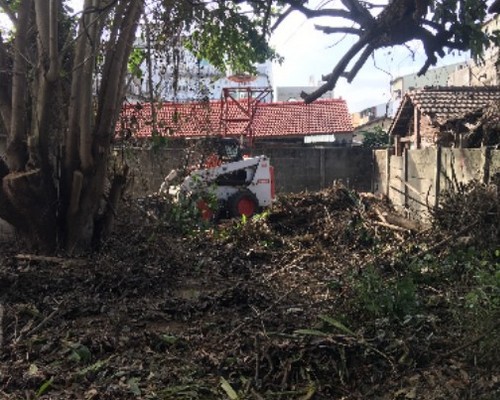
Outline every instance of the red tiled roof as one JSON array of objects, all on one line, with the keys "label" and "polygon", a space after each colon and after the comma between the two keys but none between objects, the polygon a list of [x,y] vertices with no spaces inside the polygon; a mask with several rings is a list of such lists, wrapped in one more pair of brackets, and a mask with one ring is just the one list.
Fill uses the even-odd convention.
[{"label": "red tiled roof", "polygon": [[423,114],[428,116],[434,124],[443,125],[451,120],[463,118],[470,113],[476,111],[494,101],[500,100],[500,86],[495,86],[465,87],[461,86],[441,87],[427,87],[410,92],[405,95],[400,105],[389,131],[393,135],[400,134],[404,135],[407,131],[407,127],[413,117],[413,108],[417,107]]},{"label": "red tiled roof", "polygon": [[[349,133],[353,131],[352,121],[345,100],[340,99],[318,100],[311,104],[300,102],[256,103],[252,127],[255,138],[296,136],[304,136],[318,134]],[[157,125],[159,134],[166,136],[179,137],[196,137],[223,134],[238,136],[245,132],[247,124],[245,112],[238,108],[237,103],[231,103],[223,110],[221,101],[209,102],[173,103],[164,103],[157,107]],[[129,129],[135,137],[150,137],[152,132],[151,117],[151,106],[148,102],[140,105],[125,105],[122,111],[121,120],[117,126],[117,130]],[[226,125],[222,123],[222,119],[229,120]]]},{"label": "red tiled roof", "polygon": [[429,87],[408,93],[407,96],[411,99],[412,103],[416,106],[425,114],[429,115],[439,123],[443,123],[451,119],[464,117],[468,113],[472,112],[486,105],[492,101],[500,99],[500,87],[496,86],[482,86],[478,87]]}]

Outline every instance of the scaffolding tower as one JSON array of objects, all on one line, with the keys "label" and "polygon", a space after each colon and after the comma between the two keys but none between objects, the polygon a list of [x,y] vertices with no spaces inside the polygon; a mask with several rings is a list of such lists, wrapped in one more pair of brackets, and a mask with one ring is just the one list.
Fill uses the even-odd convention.
[{"label": "scaffolding tower", "polygon": [[252,147],[254,139],[253,123],[258,104],[264,100],[269,94],[272,100],[272,87],[259,87],[239,86],[237,87],[227,87],[222,89],[221,110],[221,130],[224,136],[233,135],[238,135],[242,143],[247,146]]}]

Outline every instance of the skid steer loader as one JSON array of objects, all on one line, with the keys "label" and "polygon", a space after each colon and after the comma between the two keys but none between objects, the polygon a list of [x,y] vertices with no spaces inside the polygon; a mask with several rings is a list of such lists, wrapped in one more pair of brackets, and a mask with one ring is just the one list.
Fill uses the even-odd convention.
[{"label": "skid steer loader", "polygon": [[190,172],[178,186],[169,186],[169,182],[175,178],[176,173],[171,173],[165,179],[163,190],[168,186],[168,191],[172,196],[195,199],[203,219],[208,220],[229,217],[239,217],[243,216],[250,217],[272,204],[275,196],[274,179],[274,171],[267,156],[262,155],[249,157],[244,156],[238,141],[232,138],[217,138],[214,148],[216,151],[206,158],[203,166]]}]

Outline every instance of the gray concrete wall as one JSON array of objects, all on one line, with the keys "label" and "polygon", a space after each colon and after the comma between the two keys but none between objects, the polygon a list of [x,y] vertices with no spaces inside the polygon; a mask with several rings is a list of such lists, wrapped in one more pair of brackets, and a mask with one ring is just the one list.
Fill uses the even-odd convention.
[{"label": "gray concrete wall", "polygon": [[474,179],[483,181],[484,176],[485,152],[483,149],[442,149],[441,166],[441,189],[450,189],[457,186],[455,185],[466,183]]},{"label": "gray concrete wall", "polygon": [[312,147],[295,147],[291,148],[281,147],[261,148],[262,153],[270,157],[271,163],[275,168],[276,190],[283,193],[297,192],[305,190],[314,191],[330,186],[336,180],[341,181],[347,186],[362,191],[371,191],[372,163],[372,151],[368,149],[358,148]]},{"label": "gray concrete wall", "polygon": [[[253,154],[266,154],[270,159],[275,171],[275,184],[277,193],[284,193],[297,192],[305,190],[314,191],[330,186],[336,180],[340,180],[349,187],[361,191],[371,191],[373,169],[372,164],[373,158],[371,149],[359,148],[325,147],[307,147],[303,146],[289,147],[271,145],[267,146],[261,145]],[[141,196],[157,191],[163,179],[171,169],[178,168],[183,164],[183,151],[178,149],[163,149],[157,151],[138,149],[124,151],[124,153],[131,168],[132,182],[128,191],[134,196]]]},{"label": "gray concrete wall", "polygon": [[184,153],[178,149],[159,149],[155,150],[149,149],[135,148],[115,151],[115,156],[119,158],[124,156],[130,168],[129,182],[127,188],[127,193],[134,197],[138,197],[153,193],[158,190],[166,175],[173,169],[180,168],[183,164],[183,158]]},{"label": "gray concrete wall", "polygon": [[[496,180],[500,182],[500,150],[474,149],[427,148],[416,150],[406,150],[402,156],[388,155],[386,150],[378,150],[374,152],[374,163],[376,167],[374,177],[374,192],[380,194],[388,196],[396,208],[414,218],[427,218],[429,214],[429,209],[435,206],[440,192],[455,188],[459,185],[475,180],[486,183]],[[390,173],[383,173],[383,168]],[[390,166],[386,166],[389,159]]]}]

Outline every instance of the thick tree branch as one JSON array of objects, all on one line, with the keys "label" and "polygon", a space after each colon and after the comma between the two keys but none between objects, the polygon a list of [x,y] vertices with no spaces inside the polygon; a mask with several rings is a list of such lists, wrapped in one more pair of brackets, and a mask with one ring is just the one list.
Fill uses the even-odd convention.
[{"label": "thick tree branch", "polygon": [[127,60],[130,54],[134,40],[138,22],[143,10],[143,0],[129,0],[118,3],[117,9],[113,13],[115,20],[111,29],[107,50],[104,54],[105,63],[103,69],[103,76],[109,78],[102,82],[99,92],[97,113],[92,138],[92,153],[94,160],[92,171],[92,180],[88,180],[84,171],[85,178],[84,186],[80,198],[78,211],[72,215],[67,215],[66,224],[67,233],[66,242],[66,249],[71,252],[76,248],[81,237],[79,227],[88,222],[88,215],[95,216],[99,205],[95,200],[102,198],[107,172],[108,153],[114,131],[114,126],[121,101],[124,80],[127,69]]},{"label": "thick tree branch", "polygon": [[[68,113],[68,129],[64,141],[65,146],[64,163],[65,178],[64,188],[68,190],[72,187],[72,183],[73,172],[79,167],[78,156],[78,144],[80,140],[81,131],[79,123],[80,115],[82,107],[80,101],[80,90],[83,86],[83,66],[85,62],[86,49],[87,45],[87,38],[85,24],[82,17],[80,21],[77,40],[75,48],[75,54],[73,60],[73,66]],[[93,6],[93,0],[85,0],[84,5],[85,10]],[[65,197],[70,196],[66,192]]]},{"label": "thick tree branch", "polygon": [[10,93],[11,75],[8,73],[11,69],[11,59],[7,51],[0,35],[0,117],[1,121],[0,124],[4,126],[7,136],[10,129],[11,117],[11,97]]},{"label": "thick tree branch", "polygon": [[[422,40],[427,56],[427,60],[419,73],[423,73],[438,61],[436,55],[443,56],[443,48],[450,45],[451,33],[439,27],[438,32],[434,34],[422,27],[429,3],[425,0],[417,2],[413,0],[394,0],[386,6],[383,10],[373,21],[361,27],[363,33],[358,40],[340,60],[332,72],[323,78],[327,82],[311,94],[303,93],[301,95],[307,103],[312,102],[328,91],[333,89],[340,77],[345,77],[350,83],[373,52],[379,48],[403,44],[412,39]],[[343,4],[353,12],[365,15],[368,11],[356,0],[342,0]],[[330,27],[320,26],[323,31],[336,33],[340,32],[347,33],[345,29],[338,27]],[[347,68],[362,50],[361,54],[357,59],[349,72]],[[359,33],[352,29],[351,33]]]},{"label": "thick tree branch", "polygon": [[290,5],[292,9],[300,12],[309,19],[313,18],[324,17],[337,17],[352,20],[357,16],[353,15],[350,11],[337,9],[321,9],[315,10],[305,7],[300,1],[292,0],[287,0],[286,3]]},{"label": "thick tree branch", "polygon": [[105,12],[96,7],[100,2],[96,0],[85,0],[84,9],[80,22],[73,65],[70,101],[68,116],[69,128],[65,140],[66,147],[64,164],[68,172],[66,186],[70,189],[73,172],[78,168],[89,169],[93,163],[91,150],[92,134],[92,121],[94,117],[92,110],[92,76],[96,60],[96,56],[98,49],[98,39],[102,31],[105,18],[109,11],[107,7]]},{"label": "thick tree branch", "polygon": [[109,44],[114,47],[109,49],[105,56],[106,60],[104,71],[108,71],[107,75],[110,79],[103,83],[99,97],[99,105],[96,122],[96,138],[98,142],[98,146],[108,146],[113,133],[113,128],[116,116],[116,104],[119,104],[120,96],[122,92],[122,86],[127,68],[127,59],[131,51],[139,18],[142,12],[143,6],[143,0],[131,0],[131,4],[128,4],[127,11],[117,27],[119,34],[115,42]]},{"label": "thick tree branch", "polygon": [[326,83],[313,92],[309,94],[302,92],[301,96],[305,101],[306,103],[310,103],[319,98],[328,91],[333,89],[342,73],[346,70],[348,66],[350,61],[355,57],[357,53],[367,46],[367,42],[365,37],[362,37],[349,49],[337,64],[331,74],[324,77]]},{"label": "thick tree branch", "polygon": [[24,168],[28,158],[26,146],[26,139],[27,135],[25,122],[27,78],[27,38],[30,22],[30,13],[32,4],[32,0],[22,0],[19,9],[18,28],[14,46],[15,55],[14,57],[12,91],[12,113],[7,151],[7,163],[11,171],[20,171]]},{"label": "thick tree branch", "polygon": [[348,9],[353,17],[353,20],[357,22],[361,25],[367,28],[369,26],[374,25],[374,18],[371,14],[366,7],[365,3],[362,3],[357,0],[341,0],[342,4]]},{"label": "thick tree branch", "polygon": [[314,25],[315,29],[321,31],[326,34],[334,34],[341,33],[357,35],[359,36],[363,34],[363,30],[359,28],[347,27],[337,27],[318,25]]},{"label": "thick tree branch", "polygon": [[345,77],[350,84],[370,56],[375,50],[375,49],[372,45],[368,44],[368,45],[364,50],[363,52],[349,72],[344,74],[343,77]]},{"label": "thick tree branch", "polygon": [[[102,22],[104,18],[101,19],[101,12],[85,12],[81,21],[86,32],[86,37],[82,38],[85,44],[84,57],[84,62],[81,73],[81,77],[84,87],[79,89],[79,103],[81,108],[79,115],[80,142],[79,144],[80,164],[81,170],[85,172],[93,166],[92,143],[93,139],[92,134],[94,117],[92,104],[93,100],[92,93],[92,80],[96,58],[99,38],[101,34],[103,26]],[[95,7],[97,2],[95,0],[93,6]]]},{"label": "thick tree branch", "polygon": [[265,8],[265,12],[262,24],[262,39],[264,39],[269,32],[268,30],[267,32],[267,26],[269,25],[269,21],[272,15],[273,4],[273,0],[267,0],[267,3]]},{"label": "thick tree branch", "polygon": [[43,171],[50,171],[49,164],[49,146],[53,125],[50,117],[53,112],[53,105],[51,101],[55,88],[55,83],[59,74],[59,67],[57,39],[57,25],[58,9],[56,0],[50,0],[48,8],[46,2],[35,1],[35,16],[38,32],[38,46],[39,62],[37,68],[38,95],[35,105],[36,112],[35,119],[35,123],[28,142],[31,164],[38,166],[41,161]]},{"label": "thick tree branch", "polygon": [[47,80],[50,82],[54,82],[59,76],[59,64],[58,41],[58,0],[50,0],[49,11],[50,15],[49,28],[49,69],[47,73]]}]

